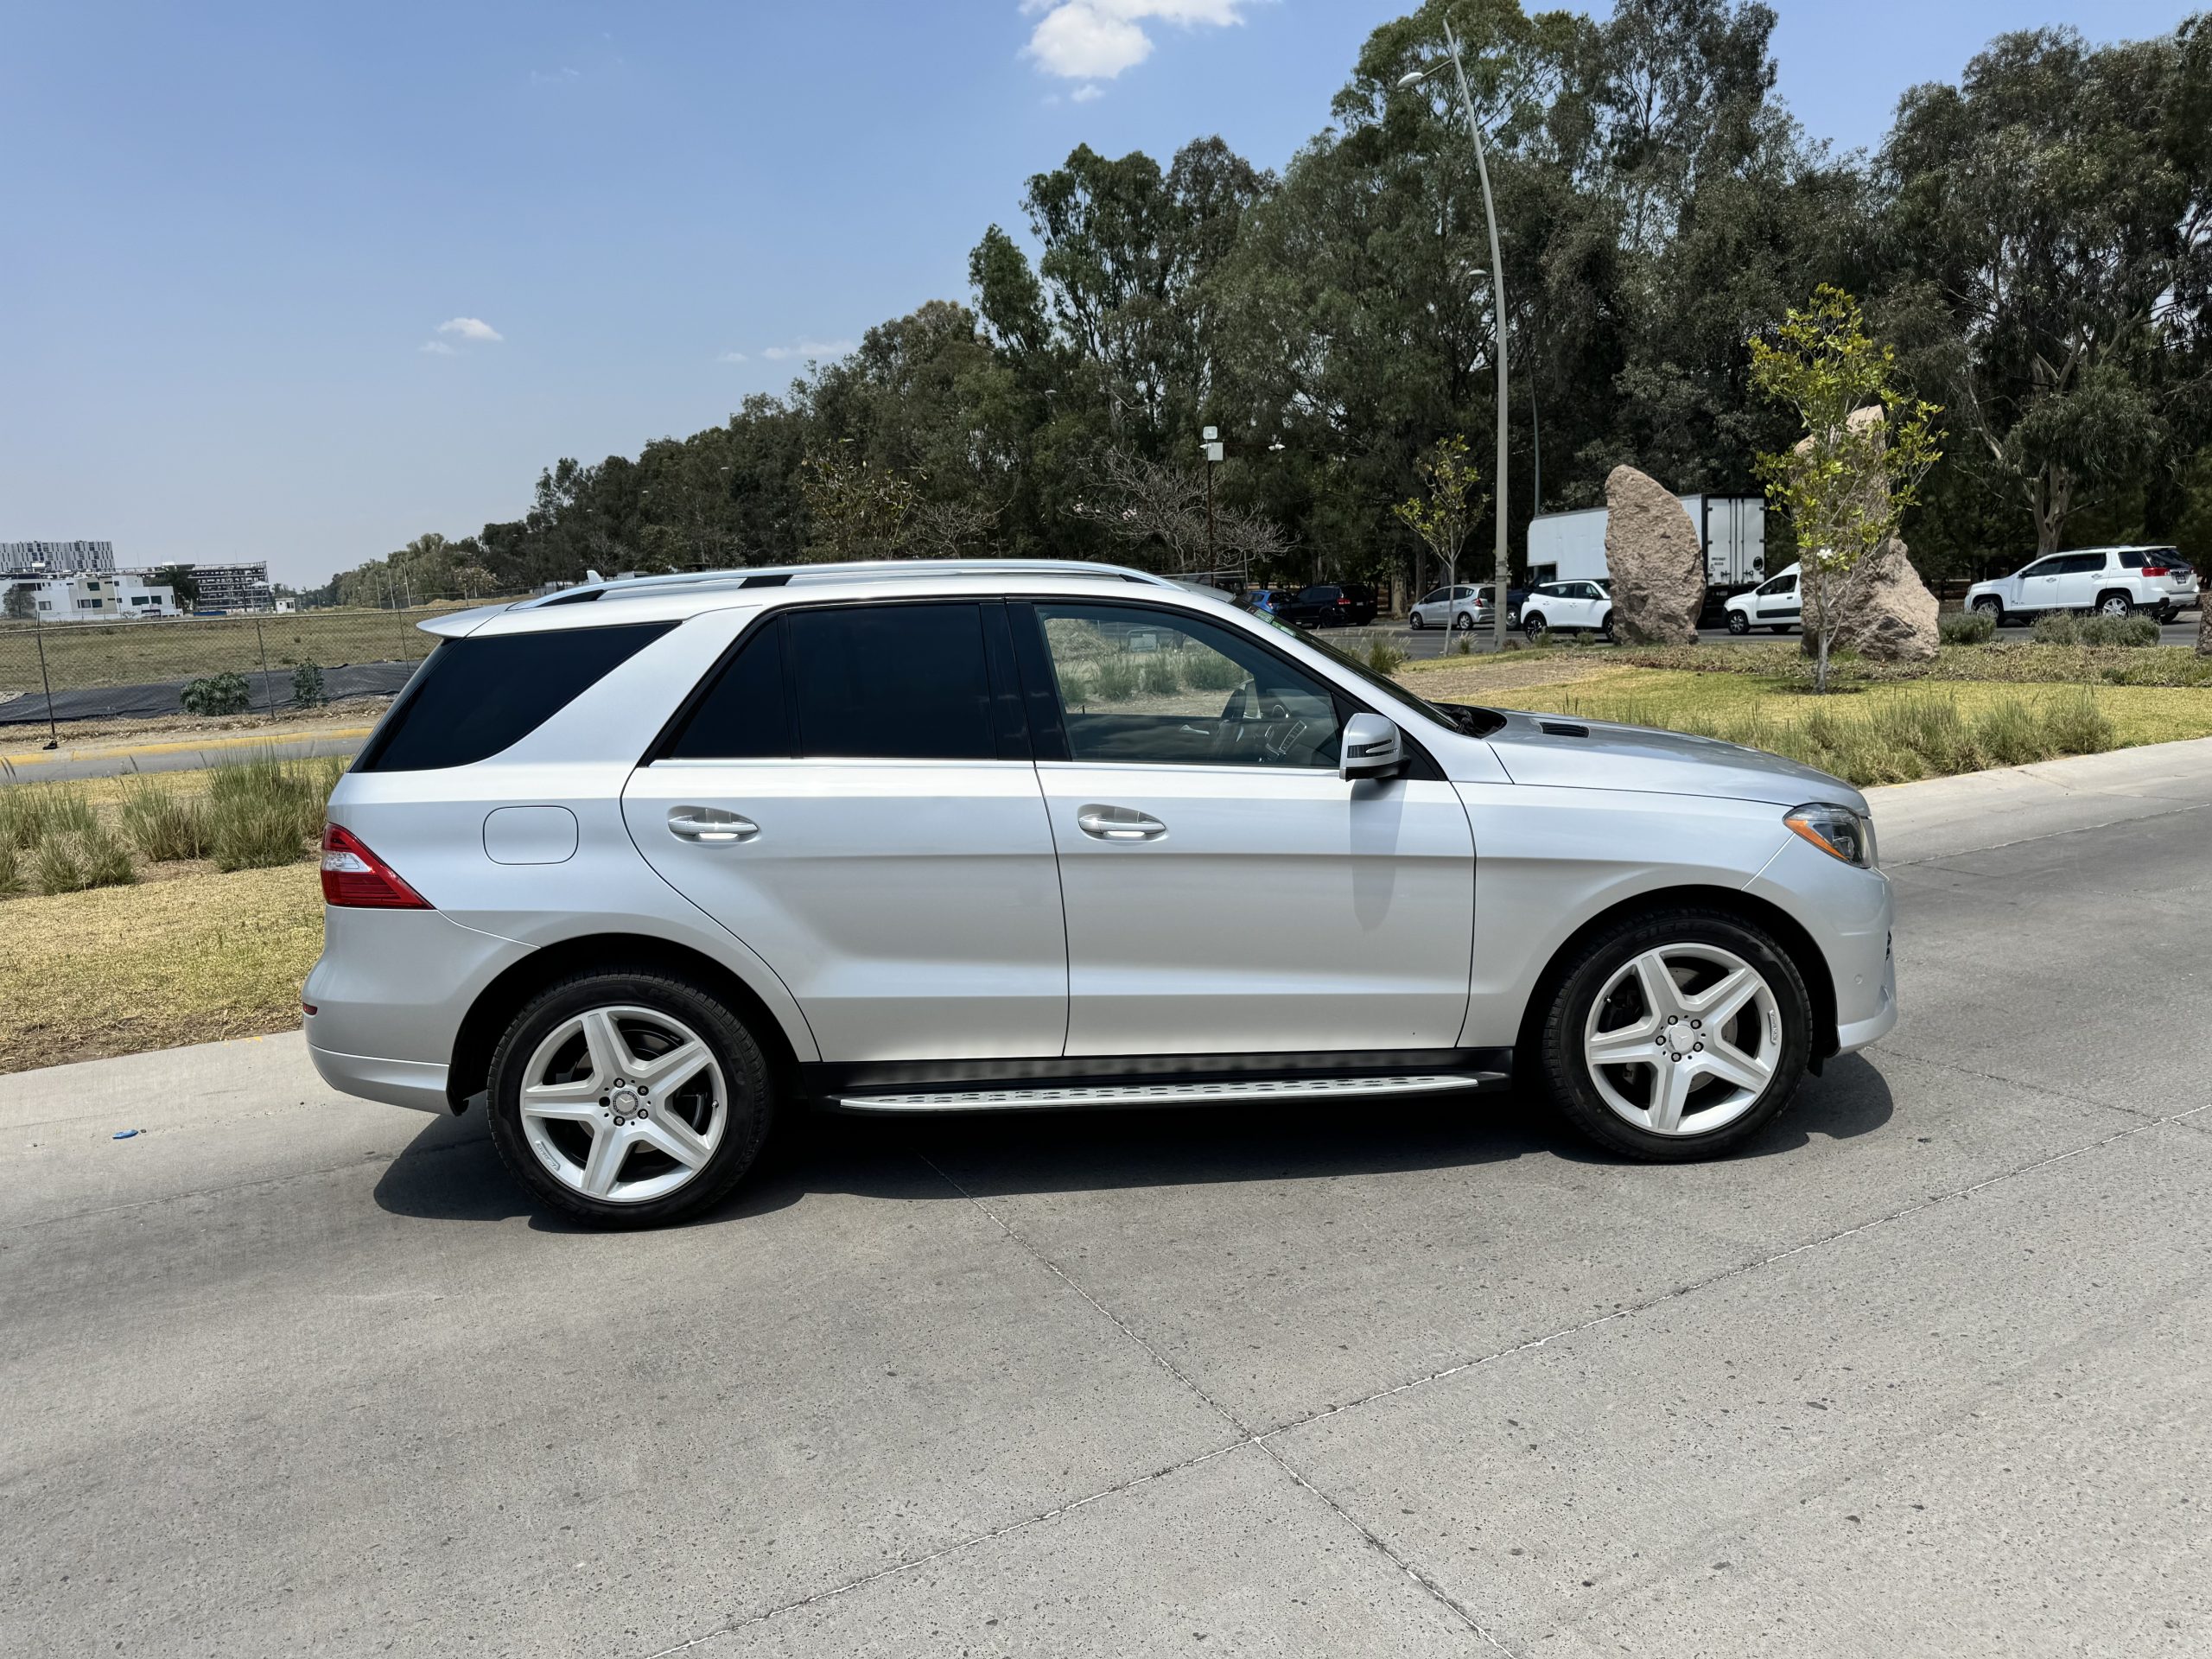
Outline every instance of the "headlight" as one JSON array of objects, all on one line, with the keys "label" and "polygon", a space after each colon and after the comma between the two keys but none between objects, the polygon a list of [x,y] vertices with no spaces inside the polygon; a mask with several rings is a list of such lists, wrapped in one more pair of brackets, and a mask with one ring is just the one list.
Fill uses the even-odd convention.
[{"label": "headlight", "polygon": [[1876,868],[1878,856],[1872,818],[1842,805],[1818,802],[1794,808],[1785,817],[1784,822],[1792,831],[1822,851],[1846,862],[1865,868]]}]

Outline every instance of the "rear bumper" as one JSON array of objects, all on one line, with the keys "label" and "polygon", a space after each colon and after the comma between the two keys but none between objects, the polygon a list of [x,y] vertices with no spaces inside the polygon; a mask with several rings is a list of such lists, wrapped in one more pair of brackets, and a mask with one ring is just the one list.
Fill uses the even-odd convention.
[{"label": "rear bumper", "polygon": [[341,1092],[383,1103],[442,1115],[450,1110],[446,1087],[448,1068],[445,1065],[383,1058],[339,1052],[310,1045],[308,1050],[313,1064],[326,1083]]}]

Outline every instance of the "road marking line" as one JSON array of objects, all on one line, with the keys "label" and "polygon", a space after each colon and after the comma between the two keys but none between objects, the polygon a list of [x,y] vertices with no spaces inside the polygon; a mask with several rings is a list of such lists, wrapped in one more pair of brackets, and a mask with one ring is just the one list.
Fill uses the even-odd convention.
[{"label": "road marking line", "polygon": [[0,764],[15,768],[73,761],[100,760],[198,750],[256,746],[265,747],[277,742],[365,738],[374,728],[360,727],[315,731],[290,738],[267,733],[232,737],[177,741],[120,748],[62,749],[0,755]]}]

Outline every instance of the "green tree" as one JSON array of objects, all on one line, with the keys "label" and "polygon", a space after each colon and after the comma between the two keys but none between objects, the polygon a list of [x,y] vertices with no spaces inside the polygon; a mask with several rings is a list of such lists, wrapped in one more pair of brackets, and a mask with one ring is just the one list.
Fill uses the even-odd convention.
[{"label": "green tree", "polygon": [[1960,85],[1929,84],[1907,93],[1880,160],[1889,200],[1887,238],[1905,277],[1885,307],[1889,320],[1914,346],[1909,365],[1920,385],[1943,387],[1969,441],[1959,458],[1968,477],[2031,525],[2039,552],[2063,546],[2069,516],[2109,505],[2160,462],[2175,465],[2172,416],[2196,378],[2181,360],[2201,346],[2205,295],[2212,279],[2212,194],[2203,122],[2212,111],[2212,82],[2201,22],[2177,37],[2091,48],[2071,29],[2002,35],[1968,64]]},{"label": "green tree", "polygon": [[150,583],[169,587],[180,608],[188,611],[195,608],[199,601],[200,584],[192,567],[183,563],[168,563],[156,568],[149,577]]},{"label": "green tree", "polygon": [[9,583],[5,588],[4,600],[0,600],[0,613],[11,620],[30,620],[35,618],[35,588],[29,582],[18,582]]},{"label": "green tree", "polygon": [[1755,336],[1749,341],[1754,382],[1760,392],[1794,413],[1805,435],[1790,449],[1758,457],[1770,499],[1788,515],[1796,536],[1806,625],[1815,639],[1815,690],[1827,691],[1831,645],[1842,618],[1859,597],[1868,556],[1896,534],[1903,513],[1916,503],[1920,482],[1941,455],[1933,404],[1911,399],[1895,385],[1895,351],[1869,338],[1858,302],[1840,289],[1823,284],[1805,310],[1793,308],[1771,340]]},{"label": "green tree", "polygon": [[908,477],[835,449],[810,454],[804,464],[800,486],[809,517],[809,534],[804,556],[810,561],[828,563],[898,557],[908,554],[907,525],[919,499],[915,486]]},{"label": "green tree", "polygon": [[1480,478],[1464,435],[1438,440],[1414,464],[1423,493],[1397,504],[1391,512],[1438,559],[1443,583],[1449,588],[1456,583],[1458,563],[1469,537],[1479,522],[1489,497],[1475,493]]}]

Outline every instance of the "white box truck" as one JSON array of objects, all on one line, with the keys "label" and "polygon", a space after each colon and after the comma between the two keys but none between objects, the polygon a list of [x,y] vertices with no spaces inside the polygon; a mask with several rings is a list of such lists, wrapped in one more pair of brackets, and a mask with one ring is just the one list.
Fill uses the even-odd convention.
[{"label": "white box truck", "polygon": [[[1697,495],[1677,497],[1700,536],[1707,564],[1706,611],[1716,613],[1728,598],[1758,585],[1764,578],[1764,498]],[[1553,581],[1602,579],[1608,576],[1605,550],[1608,512],[1601,508],[1540,515],[1531,521],[1527,539],[1530,585]]]}]

